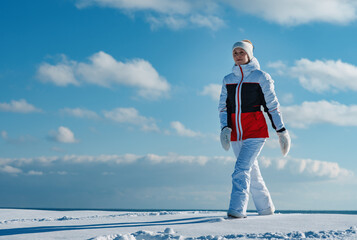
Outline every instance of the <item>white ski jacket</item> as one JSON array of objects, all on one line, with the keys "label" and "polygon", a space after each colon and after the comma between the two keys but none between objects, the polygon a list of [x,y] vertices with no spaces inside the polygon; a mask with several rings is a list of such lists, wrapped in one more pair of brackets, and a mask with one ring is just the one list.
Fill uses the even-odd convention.
[{"label": "white ski jacket", "polygon": [[282,116],[279,110],[280,106],[274,90],[274,82],[270,75],[261,70],[258,60],[254,57],[248,64],[242,65],[234,65],[231,73],[224,77],[221,92],[218,110],[222,129],[229,126],[232,130],[231,137],[231,141],[239,141],[251,138],[269,138],[267,125],[261,109],[262,105],[264,110],[268,115],[271,121],[273,127],[277,132],[281,132],[285,130]]}]

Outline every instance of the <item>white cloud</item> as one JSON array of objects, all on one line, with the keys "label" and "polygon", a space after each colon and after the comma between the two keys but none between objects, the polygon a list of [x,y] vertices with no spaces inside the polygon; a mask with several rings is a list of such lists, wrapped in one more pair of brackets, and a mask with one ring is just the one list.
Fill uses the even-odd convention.
[{"label": "white cloud", "polygon": [[183,1],[161,0],[129,0],[131,1],[125,0],[78,0],[76,5],[78,8],[82,8],[87,7],[93,5],[98,5],[102,7],[109,7],[114,8],[134,11],[151,10],[162,13],[171,13],[184,14],[189,12],[191,7],[190,3],[187,1]]},{"label": "white cloud", "polygon": [[8,133],[5,131],[1,131],[1,136],[4,140],[8,139]]},{"label": "white cloud", "polygon": [[195,14],[190,17],[190,22],[200,27],[205,27],[209,28],[213,30],[217,30],[225,25],[224,21],[221,19],[215,16],[206,16],[199,14]]},{"label": "white cloud", "polygon": [[57,131],[51,131],[49,135],[49,138],[57,142],[64,143],[74,143],[79,141],[77,139],[76,141],[74,134],[70,129],[66,127],[60,126]]},{"label": "white cloud", "polygon": [[56,65],[50,65],[47,63],[43,63],[39,68],[37,74],[42,81],[51,82],[59,86],[66,86],[71,84],[79,86],[83,83],[92,84],[104,87],[111,87],[114,85],[122,85],[131,87],[137,90],[139,96],[149,99],[156,99],[163,96],[166,96],[170,90],[170,86],[164,77],[160,76],[150,63],[142,59],[136,59],[125,62],[118,61],[108,54],[102,51],[94,54],[89,58],[90,63],[69,61],[64,56],[62,61]]},{"label": "white cloud", "polygon": [[262,0],[252,0],[248,1],[240,0],[224,0],[229,4],[241,12],[245,12],[262,18],[268,21],[284,25],[297,25],[312,22],[325,22],[333,24],[346,24],[356,20],[356,11],[357,5],[355,1],[347,0],[316,0],[312,1],[308,0],[272,0],[268,1]]},{"label": "white cloud", "polygon": [[36,141],[37,140],[33,137],[29,135],[24,135],[26,136],[20,136],[16,138],[12,138],[8,137],[9,138],[5,139],[7,143],[14,144],[16,145],[21,144],[32,143]]},{"label": "white cloud", "polygon": [[285,121],[289,125],[293,127],[300,128],[305,128],[313,124],[326,123],[335,125],[340,126],[357,126],[357,105],[346,105],[333,101],[330,102],[323,100],[316,102],[304,102],[300,105],[294,105],[285,107],[281,107],[282,111]]},{"label": "white cloud", "polygon": [[194,0],[196,1],[183,0],[177,1],[166,0],[76,0],[76,6],[80,9],[91,6],[98,6],[118,9],[124,13],[147,12],[152,13],[147,19],[152,28],[166,26],[172,29],[179,29],[185,27],[207,27],[215,31],[225,25],[223,20],[218,16],[224,14],[228,9],[233,7],[240,13],[245,13],[282,25],[292,26],[314,22],[324,22],[332,24],[347,24],[356,20],[357,5],[355,1],[351,0],[317,0],[313,1],[307,0],[273,0],[269,1],[261,0],[253,0],[249,1],[239,0]]},{"label": "white cloud", "polygon": [[152,13],[146,18],[153,30],[164,26],[174,30],[180,29],[186,27],[206,27],[215,31],[225,25],[224,21],[213,13],[219,8],[219,4],[214,1],[202,0],[191,1],[185,0],[178,1],[166,0],[149,0],[151,1],[135,0],[130,1],[124,0],[77,0],[76,6],[80,9],[91,6],[98,6],[118,9],[122,11],[131,13],[141,11]]},{"label": "white cloud", "polygon": [[199,14],[194,14],[189,17],[183,16],[172,15],[166,16],[158,16],[160,17],[152,16],[148,17],[147,20],[148,21],[150,25],[152,30],[156,30],[157,29],[165,26],[173,30],[177,30],[188,27],[204,27],[208,28],[212,30],[217,30],[225,26],[225,24],[223,20],[215,16],[206,16]]},{"label": "white cloud", "polygon": [[43,173],[44,172],[31,170],[26,174],[30,175],[34,175],[39,176],[43,175]]},{"label": "white cloud", "polygon": [[217,30],[224,26],[225,26],[225,24],[223,20],[215,16],[206,16],[199,14],[195,14],[193,15],[192,15],[188,18],[184,16],[171,15],[167,16],[161,16],[157,17],[153,16],[148,17],[147,20],[150,24],[151,25],[151,29],[155,30],[161,27],[165,26],[171,29],[176,30],[188,27],[194,27],[192,26],[201,27],[205,27],[213,30]]},{"label": "white cloud", "polygon": [[62,158],[62,161],[77,163],[95,162],[99,162],[106,163],[113,162],[117,164],[129,164],[136,163],[139,161],[145,161],[149,162],[153,164],[166,163],[186,163],[191,164],[196,163],[201,165],[205,165],[210,158],[203,156],[185,156],[174,154],[170,154],[162,156],[154,154],[148,154],[143,156],[132,154],[126,154],[124,155],[111,155],[89,156],[78,156],[76,155],[66,156]]},{"label": "white cloud", "polygon": [[[34,164],[47,166],[50,164],[62,163],[75,164],[87,164],[91,163],[114,164],[122,165],[123,164],[137,164],[143,162],[153,164],[195,164],[203,166],[211,162],[223,164],[229,163],[232,164],[237,160],[233,157],[229,156],[206,156],[200,155],[196,156],[190,155],[181,155],[173,153],[170,153],[166,155],[148,154],[144,155],[128,154],[120,155],[99,155],[95,156],[87,155],[74,155],[56,156],[29,158],[0,158],[0,171],[3,172],[15,174],[22,173],[22,170],[17,167]],[[306,177],[310,177],[324,179],[340,179],[350,177],[354,177],[354,173],[347,169],[341,168],[337,162],[330,162],[308,159],[302,159],[289,157],[281,158],[271,158],[262,156],[258,159],[262,168],[270,168],[277,171],[283,171],[297,175],[301,175]],[[30,171],[26,174],[41,175],[44,173],[40,171]],[[67,174],[67,172],[56,172],[59,174]]]},{"label": "white cloud", "polygon": [[98,85],[107,86],[114,84],[121,84],[137,88],[139,88],[139,95],[146,98],[157,97],[164,95],[171,89],[167,81],[159,75],[149,62],[141,59],[136,59],[125,63],[116,61],[112,56],[103,52],[100,52],[93,55],[90,59],[91,63],[89,64],[79,62],[77,71],[78,75],[82,76],[85,81]]},{"label": "white cloud", "polygon": [[137,160],[141,158],[141,156],[139,156],[132,154],[127,154],[123,155],[101,155],[97,156],[81,155],[67,155],[62,158],[58,159],[65,162],[80,163],[100,162],[104,163],[108,163],[112,162],[118,164],[128,164],[136,162]]},{"label": "white cloud", "polygon": [[311,177],[315,177],[333,179],[349,177],[355,176],[352,171],[342,168],[335,162],[330,162],[308,159],[299,159],[290,157],[280,158],[276,158],[260,157],[259,160],[262,167],[267,168],[272,167],[278,170],[287,170],[294,174],[298,174],[305,175]]},{"label": "white cloud", "polygon": [[152,30],[156,30],[159,28],[163,27],[167,27],[173,30],[178,30],[187,27],[188,23],[188,21],[184,18],[180,16],[158,16],[160,17],[153,16],[149,16],[147,19],[147,20],[150,25]]},{"label": "white cloud", "polygon": [[171,127],[175,130],[178,135],[186,137],[198,137],[202,136],[202,134],[186,128],[182,123],[178,121],[173,121],[175,122],[171,122]]},{"label": "white cloud", "polygon": [[343,90],[350,90],[357,91],[357,67],[351,64],[342,62],[341,60],[334,61],[332,60],[320,61],[322,60],[311,61],[307,59],[299,59],[291,69],[291,75],[298,78],[301,85],[308,90],[318,92],[332,91]]},{"label": "white cloud", "polygon": [[55,146],[51,148],[52,151],[61,153],[64,152],[65,152],[65,150],[61,148],[57,147],[56,148]]},{"label": "white cloud", "polygon": [[0,172],[2,172],[12,174],[17,174],[22,173],[22,170],[8,165],[6,165],[1,167],[0,168]]},{"label": "white cloud", "polygon": [[58,86],[66,86],[72,84],[78,86],[79,84],[75,76],[74,69],[75,71],[75,66],[67,62],[63,62],[56,65],[51,65],[47,63],[42,63],[39,67],[37,73],[38,78],[42,81],[45,82],[49,82],[54,84]]},{"label": "white cloud", "polygon": [[183,156],[175,154],[170,154],[165,156],[161,156],[153,154],[149,154],[145,156],[145,160],[155,164],[164,163],[186,163],[191,164],[196,163],[200,165],[205,165],[209,160],[209,158],[205,156]]},{"label": "white cloud", "polygon": [[278,61],[272,62],[268,62],[267,67],[271,68],[276,69],[277,73],[277,74],[282,75],[286,74],[287,68],[286,64],[283,61],[279,60]]},{"label": "white cloud", "polygon": [[138,111],[134,108],[117,108],[111,111],[104,111],[104,116],[108,119],[121,123],[124,123],[140,127],[141,130],[146,131],[159,131],[159,129],[154,119],[152,118],[148,118],[140,115]]},{"label": "white cloud", "polygon": [[268,62],[267,65],[268,67],[273,68],[279,69],[283,68],[282,69],[286,68],[286,65],[283,61],[279,60],[278,61],[272,62]]},{"label": "white cloud", "polygon": [[37,163],[45,165],[57,162],[76,163],[74,164],[87,163],[104,163],[127,164],[132,164],[137,163],[142,161],[147,162],[153,164],[170,164],[174,163],[189,164],[195,164],[204,165],[210,161],[214,161],[219,162],[224,164],[228,162],[234,162],[235,158],[231,157],[221,156],[215,156],[211,157],[205,156],[199,156],[181,155],[173,153],[170,153],[166,155],[148,154],[144,155],[129,154],[119,155],[100,155],[96,156],[84,155],[66,155],[62,157],[58,156],[43,157],[29,158],[0,158],[0,166],[7,166],[7,164],[11,163],[14,165],[22,166]]},{"label": "white cloud", "polygon": [[60,110],[60,113],[76,117],[81,118],[97,119],[99,118],[98,114],[92,111],[86,109],[76,108],[73,109],[69,108],[65,108]]},{"label": "white cloud", "polygon": [[281,98],[280,97],[282,103],[286,104],[290,104],[290,103],[294,102],[294,95],[290,93],[286,93],[284,94],[283,94]]},{"label": "white cloud", "polygon": [[204,95],[210,96],[213,100],[219,100],[220,95],[222,86],[218,84],[210,84],[206,86],[205,86],[201,93],[199,94]]},{"label": "white cloud", "polygon": [[27,113],[38,112],[42,112],[42,110],[28,103],[27,102],[25,99],[21,99],[17,101],[15,100],[13,100],[9,103],[0,103],[0,111],[12,112],[21,113]]},{"label": "white cloud", "polygon": [[269,63],[269,67],[277,69],[279,75],[287,75],[294,78],[297,78],[302,86],[309,91],[319,93],[331,91],[331,92],[344,91],[348,90],[357,91],[357,81],[354,79],[357,79],[357,66],[337,60],[338,61],[330,60],[319,60],[311,61],[311,60],[302,58],[302,59],[295,61],[295,66],[288,67],[280,61]]},{"label": "white cloud", "polygon": [[0,133],[2,139],[5,140],[6,143],[18,145],[18,144],[31,143],[36,141],[37,140],[33,137],[29,135],[21,136],[14,138],[9,136],[7,132],[8,131],[2,131],[1,134]]}]

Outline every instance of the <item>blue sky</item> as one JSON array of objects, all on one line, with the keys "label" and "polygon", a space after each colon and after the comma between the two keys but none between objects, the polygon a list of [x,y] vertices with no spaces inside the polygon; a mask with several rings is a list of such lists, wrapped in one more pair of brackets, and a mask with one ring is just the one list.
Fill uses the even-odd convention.
[{"label": "blue sky", "polygon": [[224,152],[219,142],[218,96],[222,79],[232,68],[231,46],[238,40],[250,39],[255,46],[255,55],[264,71],[269,72],[274,80],[285,123],[292,137],[292,147],[288,157],[282,159],[275,132],[271,129],[269,139],[259,159],[262,172],[277,209],[356,210],[357,192],[357,167],[355,141],[357,130],[357,59],[355,54],[357,6],[353,1],[269,1],[213,0],[177,1],[163,0],[151,1],[133,0],[129,2],[121,0],[68,0],[36,1],[14,0],[1,3],[0,20],[0,169],[1,207],[131,208],[212,209],[225,209],[228,205],[234,161],[233,152]]}]

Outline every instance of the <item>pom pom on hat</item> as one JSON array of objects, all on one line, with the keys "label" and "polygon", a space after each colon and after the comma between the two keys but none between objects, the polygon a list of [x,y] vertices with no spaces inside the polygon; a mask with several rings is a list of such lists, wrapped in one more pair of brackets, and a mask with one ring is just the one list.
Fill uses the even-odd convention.
[{"label": "pom pom on hat", "polygon": [[244,40],[242,41],[237,42],[233,45],[232,50],[233,52],[234,50],[234,49],[238,48],[242,48],[247,54],[249,58],[250,61],[253,57],[253,46],[250,42]]}]

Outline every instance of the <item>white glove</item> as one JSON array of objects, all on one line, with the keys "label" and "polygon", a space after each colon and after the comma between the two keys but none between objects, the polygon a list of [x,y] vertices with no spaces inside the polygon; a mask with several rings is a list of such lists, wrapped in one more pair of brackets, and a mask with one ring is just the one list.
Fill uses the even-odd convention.
[{"label": "white glove", "polygon": [[230,142],[232,129],[228,127],[226,127],[221,131],[220,138],[221,144],[224,150],[228,151],[230,147]]},{"label": "white glove", "polygon": [[286,130],[282,132],[277,132],[279,139],[279,141],[282,153],[284,157],[287,155],[290,149],[291,143],[291,139],[289,134],[287,130]]}]

